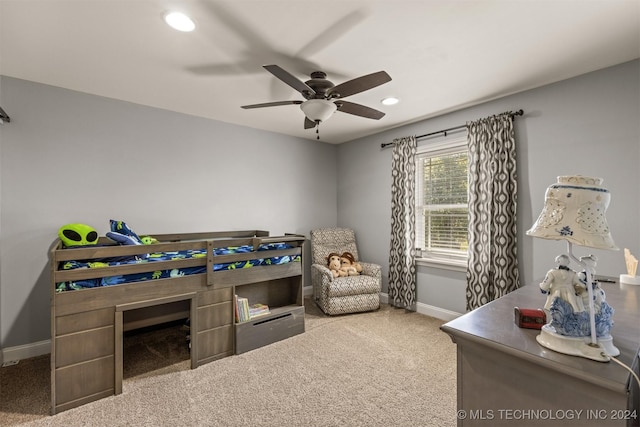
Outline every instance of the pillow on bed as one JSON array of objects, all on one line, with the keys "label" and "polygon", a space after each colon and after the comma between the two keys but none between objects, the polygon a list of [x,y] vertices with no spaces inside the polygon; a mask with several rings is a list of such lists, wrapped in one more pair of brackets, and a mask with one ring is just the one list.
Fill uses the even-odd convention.
[{"label": "pillow on bed", "polygon": [[[122,245],[142,245],[144,244],[138,235],[132,230],[128,227],[126,223],[122,221],[110,220],[110,224],[111,232],[106,232],[106,237]],[[149,254],[140,254],[135,256],[136,258],[141,259],[147,259],[149,256]]]},{"label": "pillow on bed", "polygon": [[141,245],[142,243],[134,238],[134,237],[118,233],[119,232],[107,232],[106,237],[120,244],[125,245]]},{"label": "pillow on bed", "polygon": [[[110,220],[110,226],[111,232],[120,234],[131,238],[138,242],[137,244],[142,244],[142,241],[136,233],[128,227],[126,223],[123,221]],[[132,244],[130,243],[123,243],[126,244]]]}]

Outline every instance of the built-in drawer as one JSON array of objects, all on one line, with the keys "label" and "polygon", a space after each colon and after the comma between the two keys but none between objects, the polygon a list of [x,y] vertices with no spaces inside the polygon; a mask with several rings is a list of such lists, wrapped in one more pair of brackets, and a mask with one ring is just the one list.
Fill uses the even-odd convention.
[{"label": "built-in drawer", "polygon": [[114,326],[106,326],[104,327],[63,335],[55,338],[55,358],[56,368],[62,367],[106,356],[113,356],[114,352]]},{"label": "built-in drawer", "polygon": [[55,317],[55,331],[58,336],[66,334],[114,324],[114,308],[112,307],[107,308],[69,315]]},{"label": "built-in drawer", "polygon": [[222,357],[233,354],[233,325],[229,324],[229,325],[203,331],[198,333],[197,340],[197,354],[196,356],[199,364],[205,363],[216,358]]},{"label": "built-in drawer", "polygon": [[240,354],[293,336],[304,332],[305,328],[304,321],[304,306],[293,306],[289,308],[274,310],[273,314],[265,316],[261,316],[253,320],[241,323],[235,324],[235,330],[236,354]]},{"label": "built-in drawer", "polygon": [[60,405],[71,401],[100,393],[109,390],[113,393],[115,380],[114,371],[114,357],[110,356],[93,360],[88,362],[77,364],[55,370],[55,391],[56,405]]},{"label": "built-in drawer", "polygon": [[221,302],[227,301],[231,301],[232,299],[233,292],[232,288],[225,288],[221,289],[215,289],[204,291],[198,293],[198,306],[204,306]]},{"label": "built-in drawer", "polygon": [[198,321],[197,326],[199,332],[226,325],[230,325],[233,321],[232,312],[233,314],[233,305],[231,301],[224,302],[196,308],[197,309]]}]

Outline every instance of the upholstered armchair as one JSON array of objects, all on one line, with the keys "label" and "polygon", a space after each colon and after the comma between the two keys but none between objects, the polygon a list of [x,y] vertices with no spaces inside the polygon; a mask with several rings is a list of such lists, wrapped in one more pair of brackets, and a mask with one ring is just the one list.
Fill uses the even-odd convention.
[{"label": "upholstered armchair", "polygon": [[[313,288],[313,297],[315,302],[325,314],[333,315],[369,311],[378,309],[380,305],[381,277],[381,267],[376,264],[362,262],[359,258],[354,230],[345,228],[323,228],[311,230],[311,280]],[[335,277],[327,265],[327,258],[330,253],[341,253],[350,252],[362,267],[361,275]]]}]

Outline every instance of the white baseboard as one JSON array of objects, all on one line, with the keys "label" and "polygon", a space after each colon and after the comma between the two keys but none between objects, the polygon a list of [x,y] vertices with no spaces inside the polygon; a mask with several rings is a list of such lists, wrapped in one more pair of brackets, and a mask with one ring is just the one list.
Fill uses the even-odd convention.
[{"label": "white baseboard", "polygon": [[35,343],[6,348],[2,349],[0,355],[1,363],[13,362],[50,353],[51,345],[50,340],[44,340]]},{"label": "white baseboard", "polygon": [[305,297],[314,295],[313,294],[313,287],[311,286],[307,286],[303,288],[303,294]]},{"label": "white baseboard", "polygon": [[[453,320],[462,315],[462,314],[452,311],[438,307],[418,302],[416,305],[416,312],[445,321],[449,321]],[[388,294],[384,293],[380,293],[380,301],[383,303],[388,303]]]},{"label": "white baseboard", "polygon": [[417,303],[417,312],[426,315],[442,320],[446,321],[450,321],[455,319],[461,316],[462,314],[456,312],[422,303]]}]

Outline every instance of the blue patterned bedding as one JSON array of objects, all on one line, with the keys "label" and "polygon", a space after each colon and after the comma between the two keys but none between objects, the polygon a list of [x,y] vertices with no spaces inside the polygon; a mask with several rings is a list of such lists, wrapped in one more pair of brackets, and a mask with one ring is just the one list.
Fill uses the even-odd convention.
[{"label": "blue patterned bedding", "polygon": [[[56,283],[56,292],[70,291],[80,289],[117,285],[119,284],[152,280],[206,273],[206,265],[168,270],[158,270],[140,273]],[[143,256],[122,257],[106,259],[96,259],[88,261],[68,261],[62,262],[58,269],[62,270],[83,269],[87,268],[94,269],[114,266],[127,265],[196,258],[206,258],[207,254],[206,250],[190,250],[154,253]],[[219,271],[249,268],[257,266],[277,265],[301,261],[300,255],[285,255],[279,256],[256,258],[238,262],[214,264],[213,271]],[[214,248],[214,255],[224,255],[255,252],[252,245]],[[259,245],[257,251],[281,250],[293,248],[285,243],[271,243]]]}]

